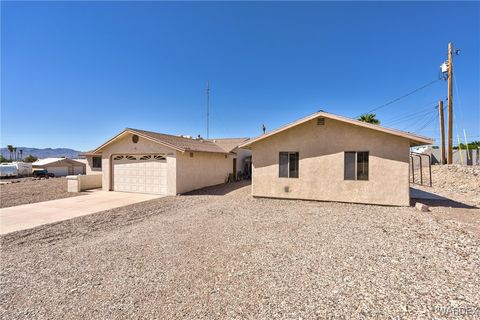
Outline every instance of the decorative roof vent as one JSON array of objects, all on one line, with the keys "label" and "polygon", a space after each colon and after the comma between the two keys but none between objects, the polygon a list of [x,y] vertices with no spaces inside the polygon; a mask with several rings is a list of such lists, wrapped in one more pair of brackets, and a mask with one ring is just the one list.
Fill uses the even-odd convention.
[{"label": "decorative roof vent", "polygon": [[317,118],[317,125],[321,126],[325,125],[325,118]]}]

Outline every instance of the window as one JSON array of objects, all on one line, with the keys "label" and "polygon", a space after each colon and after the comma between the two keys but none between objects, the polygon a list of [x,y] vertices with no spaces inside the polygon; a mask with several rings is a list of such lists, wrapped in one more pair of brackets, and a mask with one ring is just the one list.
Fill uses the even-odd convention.
[{"label": "window", "polygon": [[279,155],[279,177],[296,178],[300,177],[299,176],[299,153],[297,152],[280,152]]},{"label": "window", "polygon": [[94,156],[96,157],[92,157],[92,168],[98,169],[102,168],[102,158],[100,157]]},{"label": "window", "polygon": [[345,152],[344,163],[344,180],[368,180],[368,172],[369,152]]}]

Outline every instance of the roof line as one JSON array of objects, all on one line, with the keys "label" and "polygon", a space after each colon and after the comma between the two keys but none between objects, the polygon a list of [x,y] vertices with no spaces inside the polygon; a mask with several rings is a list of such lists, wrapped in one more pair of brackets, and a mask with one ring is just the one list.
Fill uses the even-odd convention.
[{"label": "roof line", "polygon": [[434,141],[430,138],[395,129],[384,127],[376,124],[372,124],[364,122],[354,119],[329,113],[323,111],[319,111],[300,119],[295,120],[272,131],[252,139],[243,143],[238,146],[241,147],[245,147],[250,145],[258,141],[266,138],[283,131],[321,116],[335,120],[352,124],[386,133],[394,135],[403,137],[410,140],[426,144],[430,144]]},{"label": "roof line", "polygon": [[187,150],[169,144],[149,136],[130,128],[126,128],[121,132],[116,135],[110,139],[94,150],[93,149],[93,153],[97,153],[107,145],[114,141],[126,133],[133,133],[138,135],[144,138],[166,146],[173,149],[181,152],[185,152]]}]

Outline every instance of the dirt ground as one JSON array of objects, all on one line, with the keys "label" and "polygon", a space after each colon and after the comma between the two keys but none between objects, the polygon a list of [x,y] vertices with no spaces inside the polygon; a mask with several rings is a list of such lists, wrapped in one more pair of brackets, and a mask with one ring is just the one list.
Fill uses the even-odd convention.
[{"label": "dirt ground", "polygon": [[[113,319],[136,318],[163,319],[454,319],[460,311],[479,316],[480,288],[480,236],[463,221],[437,218],[443,207],[434,207],[432,212],[420,212],[411,207],[396,207],[251,198],[248,184],[241,182],[206,189],[182,196],[163,198],[6,235],[0,238],[2,247],[1,266],[0,317],[4,319]],[[478,217],[479,208],[463,208]]]},{"label": "dirt ground", "polygon": [[35,180],[32,178],[28,178],[0,180],[9,184],[0,184],[0,208],[8,207],[51,200],[81,195],[78,193],[67,193],[67,181],[65,177],[58,177],[56,178],[51,178],[47,179]]}]

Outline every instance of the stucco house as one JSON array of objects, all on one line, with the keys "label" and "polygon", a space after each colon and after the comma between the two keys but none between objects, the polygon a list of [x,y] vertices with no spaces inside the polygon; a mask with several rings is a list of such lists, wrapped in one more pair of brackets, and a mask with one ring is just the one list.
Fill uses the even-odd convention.
[{"label": "stucco house", "polygon": [[241,166],[243,158],[249,155],[250,151],[237,149],[239,144],[248,140],[248,138],[210,139],[183,137],[142,130],[128,128],[123,131],[94,150],[84,154],[87,159],[87,174],[102,173],[102,189],[108,191],[116,191],[173,195],[179,194],[209,186],[224,183],[230,174],[236,174]]},{"label": "stucco house", "polygon": [[410,201],[409,186],[409,147],[432,144],[432,139],[397,130],[387,128],[320,111],[311,115],[241,144],[239,148],[249,148],[252,152],[252,180],[251,191],[253,196],[262,197],[317,200],[374,204],[408,206]]},{"label": "stucco house", "polygon": [[86,170],[86,165],[80,161],[75,160],[66,158],[47,158],[43,159],[40,159],[32,163],[32,169],[46,169],[49,173],[53,173],[56,176],[63,176],[72,175],[85,174]]}]

